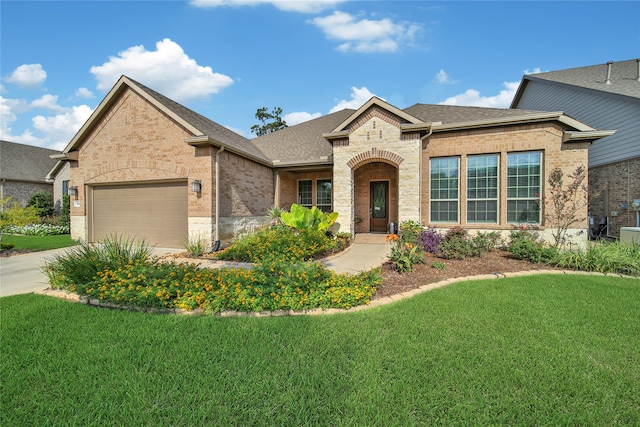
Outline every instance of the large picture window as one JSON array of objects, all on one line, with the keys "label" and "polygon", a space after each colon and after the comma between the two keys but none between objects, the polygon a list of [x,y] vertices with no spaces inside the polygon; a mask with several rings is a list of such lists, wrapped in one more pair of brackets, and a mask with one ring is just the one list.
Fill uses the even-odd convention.
[{"label": "large picture window", "polygon": [[324,212],[328,213],[332,211],[332,181],[329,179],[318,179],[316,182],[316,206]]},{"label": "large picture window", "polygon": [[430,160],[430,222],[458,222],[459,173],[459,157],[449,157],[447,158],[436,158]]},{"label": "large picture window", "polygon": [[498,173],[499,155],[480,155],[467,157],[467,223],[498,223],[498,185],[499,177]]},{"label": "large picture window", "polygon": [[524,152],[522,153],[512,153],[508,154],[507,188],[507,222],[512,223],[540,223],[540,206],[539,206],[541,190],[541,166],[542,156],[540,152]]}]

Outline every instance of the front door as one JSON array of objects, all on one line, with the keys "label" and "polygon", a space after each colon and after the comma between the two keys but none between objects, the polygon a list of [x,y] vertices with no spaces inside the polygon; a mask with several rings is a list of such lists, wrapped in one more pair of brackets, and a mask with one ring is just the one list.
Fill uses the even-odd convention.
[{"label": "front door", "polygon": [[387,231],[388,219],[388,181],[377,181],[370,183],[370,197],[371,203],[370,212],[370,232],[383,232]]}]

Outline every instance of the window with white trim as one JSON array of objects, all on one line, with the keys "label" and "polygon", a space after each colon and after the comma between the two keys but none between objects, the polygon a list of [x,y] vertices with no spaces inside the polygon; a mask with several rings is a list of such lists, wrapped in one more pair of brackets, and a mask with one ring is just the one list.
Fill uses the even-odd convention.
[{"label": "window with white trim", "polygon": [[458,222],[459,175],[459,157],[448,157],[446,158],[436,158],[430,159],[430,222]]},{"label": "window with white trim", "polygon": [[542,152],[523,152],[521,153],[508,153],[507,188],[507,223],[540,223],[540,206],[542,159]]},{"label": "window with white trim", "polygon": [[488,155],[476,155],[467,157],[467,223],[498,223],[498,202],[499,192],[498,188],[499,176],[498,171],[499,155],[495,154]]}]

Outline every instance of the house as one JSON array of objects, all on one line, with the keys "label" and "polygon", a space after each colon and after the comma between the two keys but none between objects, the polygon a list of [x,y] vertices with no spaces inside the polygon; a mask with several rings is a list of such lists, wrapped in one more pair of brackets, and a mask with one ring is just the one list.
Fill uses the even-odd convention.
[{"label": "house", "polygon": [[588,172],[590,189],[603,189],[599,195],[590,198],[590,211],[595,227],[606,217],[610,222],[609,232],[610,236],[619,236],[621,227],[640,226],[636,223],[638,215],[632,206],[634,200],[640,199],[640,59],[622,61],[527,75],[523,77],[511,107],[551,111],[562,111],[579,120],[601,129],[617,129],[616,133],[589,146]]},{"label": "house", "polygon": [[[123,75],[57,159],[70,165],[70,177],[72,238],[95,241],[114,233],[143,238],[156,246],[183,247],[186,238],[203,238],[213,246],[227,244],[235,235],[252,229],[267,221],[266,210],[275,205],[287,209],[294,203],[339,212],[338,230],[351,233],[385,232],[389,224],[412,220],[444,228],[460,225],[472,230],[498,230],[506,233],[519,224],[533,224],[548,232],[540,206],[547,173],[557,166],[569,170],[587,162],[587,145],[613,131],[598,131],[562,113],[417,104],[403,110],[375,97],[357,110],[343,110],[250,140],[233,132]],[[578,225],[575,238],[586,241],[586,222]]]},{"label": "house", "polygon": [[0,199],[11,197],[11,203],[16,202],[22,206],[26,205],[33,193],[40,191],[52,192],[52,184],[44,178],[56,162],[48,156],[59,153],[59,151],[28,145],[11,142],[2,140],[0,144]]}]

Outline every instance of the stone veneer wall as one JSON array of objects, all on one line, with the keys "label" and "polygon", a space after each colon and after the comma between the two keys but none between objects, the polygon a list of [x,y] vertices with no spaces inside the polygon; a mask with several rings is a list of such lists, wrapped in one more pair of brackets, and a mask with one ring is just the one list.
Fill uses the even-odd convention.
[{"label": "stone veneer wall", "polygon": [[373,106],[351,125],[348,144],[342,142],[334,145],[334,210],[339,213],[340,230],[353,233],[355,229],[354,219],[356,202],[355,198],[354,171],[361,167],[370,163],[379,162],[390,164],[398,169],[398,215],[398,220],[420,220],[420,190],[421,146],[419,138],[403,140],[400,129],[400,121],[386,111]]}]

